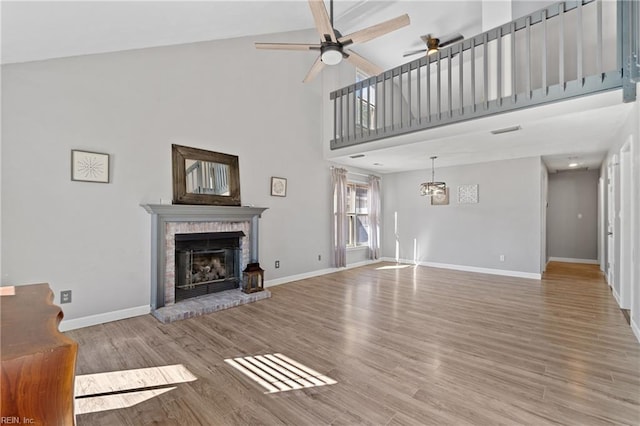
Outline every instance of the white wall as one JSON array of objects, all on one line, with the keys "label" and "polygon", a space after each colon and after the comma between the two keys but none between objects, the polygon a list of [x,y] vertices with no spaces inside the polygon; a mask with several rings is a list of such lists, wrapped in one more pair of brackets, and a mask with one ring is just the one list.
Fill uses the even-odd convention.
[{"label": "white wall", "polygon": [[[394,231],[394,218],[397,213],[400,258],[411,261],[439,263],[533,274],[540,274],[541,232],[540,204],[541,194],[541,162],[539,156],[521,159],[443,168],[436,167],[436,180],[444,180],[450,189],[450,204],[446,206],[431,206],[428,198],[419,196],[419,185],[430,177],[430,170],[408,172],[385,175],[383,196],[382,255],[394,259],[396,239]],[[479,184],[479,204],[457,204],[457,187],[464,184]],[[505,255],[505,262],[499,261],[501,253]],[[414,260],[414,243],[418,251]]]},{"label": "white wall", "polygon": [[[306,85],[301,82],[315,58],[312,54],[300,61],[301,52],[257,51],[252,44],[258,37],[246,38],[9,65],[2,68],[2,285],[49,282],[57,299],[60,290],[73,290],[73,303],[63,306],[67,319],[149,305],[150,269],[150,217],[139,205],[172,199],[171,172],[171,143],[176,143],[240,156],[241,203],[270,208],[263,215],[260,226],[260,260],[267,280],[323,269],[329,267],[330,183],[328,162],[323,161],[321,81]],[[81,149],[111,154],[111,184],[71,182],[70,178],[70,149]],[[270,176],[288,178],[286,198],[269,196]],[[305,33],[269,36],[269,41],[276,41],[311,35]],[[274,260],[280,260],[280,269],[274,269]]]},{"label": "white wall", "polygon": [[[640,97],[638,97],[620,129],[618,133],[612,136],[613,143],[611,149],[602,164],[601,171],[601,177],[605,183],[606,189],[607,175],[607,166],[614,155],[618,155],[618,160],[620,157],[620,150],[629,139],[633,140],[634,146],[633,171],[632,180],[635,184],[633,189],[632,198],[635,207],[634,212],[633,223],[637,225],[634,232],[632,243],[633,243],[632,264],[633,271],[631,305],[631,319],[634,332],[640,342],[640,232],[638,232],[640,225],[640,115]],[[608,206],[607,192],[605,188],[604,195],[604,205],[605,209],[602,226],[606,226],[607,211]],[[606,259],[608,251],[612,249],[605,240],[604,254]],[[640,84],[636,84],[636,89],[640,91]],[[616,263],[620,264],[620,259],[616,258]]]},{"label": "white wall", "polygon": [[590,170],[586,171],[571,171],[549,174],[549,205],[547,221],[547,237],[550,257],[581,260],[591,260],[595,262],[598,258],[598,188],[599,170]]}]

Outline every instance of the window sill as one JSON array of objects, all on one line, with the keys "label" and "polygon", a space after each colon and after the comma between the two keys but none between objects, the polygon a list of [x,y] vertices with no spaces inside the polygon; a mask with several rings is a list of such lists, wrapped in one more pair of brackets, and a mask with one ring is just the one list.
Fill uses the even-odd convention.
[{"label": "window sill", "polygon": [[347,251],[355,251],[369,249],[369,247],[368,245],[365,245],[361,246],[355,246],[347,247]]}]

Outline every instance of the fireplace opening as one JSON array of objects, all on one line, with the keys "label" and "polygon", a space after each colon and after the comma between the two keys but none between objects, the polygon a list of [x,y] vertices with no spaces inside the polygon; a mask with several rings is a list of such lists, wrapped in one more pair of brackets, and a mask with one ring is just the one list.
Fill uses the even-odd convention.
[{"label": "fireplace opening", "polygon": [[241,269],[242,255],[242,239],[245,235],[243,232],[219,232],[175,234],[175,281],[175,302],[211,293],[238,288],[242,277]]}]

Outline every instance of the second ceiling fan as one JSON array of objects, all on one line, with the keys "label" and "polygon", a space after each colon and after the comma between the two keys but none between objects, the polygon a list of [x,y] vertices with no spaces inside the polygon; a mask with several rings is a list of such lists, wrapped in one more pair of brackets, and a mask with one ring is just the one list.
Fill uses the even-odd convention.
[{"label": "second ceiling fan", "polygon": [[344,58],[358,68],[370,75],[380,74],[383,70],[363,57],[344,47],[368,41],[408,25],[410,21],[409,16],[405,14],[393,19],[363,29],[344,36],[333,27],[333,0],[330,0],[330,15],[328,14],[323,0],[308,0],[315,23],[316,28],[321,38],[320,44],[285,43],[255,43],[256,48],[261,49],[316,51],[321,53],[314,63],[303,81],[305,83],[313,80],[326,65],[336,65]]},{"label": "second ceiling fan", "polygon": [[428,46],[425,48],[404,52],[403,57],[411,56],[420,53],[425,53],[425,52],[429,55],[436,53],[441,48],[451,45],[464,39],[463,35],[459,33],[454,33],[441,37],[437,37],[430,34],[424,35],[419,38]]}]

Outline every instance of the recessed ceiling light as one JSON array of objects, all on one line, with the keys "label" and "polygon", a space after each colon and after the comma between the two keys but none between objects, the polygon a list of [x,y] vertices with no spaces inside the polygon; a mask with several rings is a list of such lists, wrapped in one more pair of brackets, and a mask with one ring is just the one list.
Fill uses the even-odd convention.
[{"label": "recessed ceiling light", "polygon": [[495,135],[495,134],[499,134],[516,131],[521,130],[521,126],[519,125],[515,126],[500,129],[492,130],[491,133]]},{"label": "recessed ceiling light", "polygon": [[363,154],[355,154],[357,155],[353,155],[349,157],[352,158],[352,159],[365,157],[365,155]]}]

